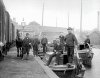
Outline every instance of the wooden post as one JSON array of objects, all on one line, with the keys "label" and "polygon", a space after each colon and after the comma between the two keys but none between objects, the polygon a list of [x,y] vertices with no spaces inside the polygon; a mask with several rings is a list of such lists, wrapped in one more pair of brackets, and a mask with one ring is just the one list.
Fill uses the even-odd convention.
[{"label": "wooden post", "polygon": [[99,22],[100,15],[100,12],[98,10],[98,19],[97,17],[98,21],[97,24],[98,22],[97,28],[99,32],[99,24],[100,20]]}]

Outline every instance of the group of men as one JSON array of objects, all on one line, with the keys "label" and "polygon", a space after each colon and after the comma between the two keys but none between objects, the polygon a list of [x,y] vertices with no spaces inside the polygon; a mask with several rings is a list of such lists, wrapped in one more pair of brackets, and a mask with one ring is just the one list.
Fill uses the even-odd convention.
[{"label": "group of men", "polygon": [[[68,27],[67,32],[68,30],[68,34],[66,36],[60,35],[58,39],[56,41],[58,42],[54,43],[54,51],[53,49],[54,52],[50,57],[46,65],[49,65],[52,59],[52,58],[56,56],[56,64],[59,64],[59,60],[60,56],[63,52],[65,49],[65,52],[67,52],[68,59],[68,63],[72,63],[73,62],[74,52],[74,48],[77,48],[78,44],[78,42],[75,36],[72,31],[74,30],[70,27]],[[26,36],[22,41],[20,37],[17,38],[16,41],[17,50],[18,54],[17,53],[18,58],[20,56],[23,58],[23,57],[26,53],[27,57],[29,56],[29,52],[31,47],[33,48],[33,52],[34,56],[38,56],[38,52],[39,44],[41,43],[43,48],[43,52],[46,53],[47,49],[48,40],[45,36],[45,34],[41,40],[39,40],[38,35],[34,35],[36,36],[32,39],[29,38],[29,34],[27,33],[26,32]],[[85,39],[85,44],[88,43],[90,44],[90,41],[88,36],[86,40]],[[20,55],[19,54],[20,51]]]},{"label": "group of men", "polygon": [[[77,39],[73,33],[73,29],[70,27],[67,29],[68,33],[66,36],[60,35],[58,39],[55,40],[58,41],[54,43],[54,53],[50,56],[48,61],[46,65],[49,66],[52,59],[52,58],[56,56],[56,63],[55,64],[59,65],[59,60],[60,56],[64,51],[67,52],[68,62],[69,63],[73,63],[74,55],[74,48],[76,48],[77,49],[79,44],[78,43]],[[89,48],[87,44],[90,44],[90,40],[88,34],[87,37],[85,41],[84,42],[86,48]]]},{"label": "group of men", "polygon": [[70,63],[74,62],[73,61],[74,53],[74,47],[77,47],[78,45],[78,44],[77,40],[75,36],[72,32],[73,29],[70,27],[67,29],[68,33],[65,37],[62,35],[60,35],[58,39],[57,40],[57,41],[54,45],[54,54],[51,55],[46,65],[49,66],[51,61],[54,56],[56,56],[56,63],[54,63],[58,65],[59,64],[59,60],[60,56],[63,52],[65,50],[66,53],[67,51],[68,61]]},{"label": "group of men", "polygon": [[21,39],[19,35],[16,39],[16,41],[17,53],[17,57],[22,57],[23,59],[25,54],[27,60],[29,56],[29,52],[32,47],[33,49],[33,54],[34,56],[38,56],[39,44],[41,43],[43,47],[43,51],[45,54],[46,50],[46,45],[48,42],[47,38],[44,36],[43,37],[41,40],[39,40],[38,35],[37,36],[36,34],[34,38],[30,38],[29,35],[29,33],[26,33],[26,37],[23,39]]}]

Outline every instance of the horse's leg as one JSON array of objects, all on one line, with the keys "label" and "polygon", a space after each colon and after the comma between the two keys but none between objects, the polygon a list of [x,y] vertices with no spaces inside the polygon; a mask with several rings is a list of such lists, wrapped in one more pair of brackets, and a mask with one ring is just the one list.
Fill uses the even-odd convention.
[{"label": "horse's leg", "polygon": [[19,57],[19,48],[17,46],[17,57]]},{"label": "horse's leg", "polygon": [[19,54],[20,58],[22,54],[22,48],[20,46],[20,50]]}]

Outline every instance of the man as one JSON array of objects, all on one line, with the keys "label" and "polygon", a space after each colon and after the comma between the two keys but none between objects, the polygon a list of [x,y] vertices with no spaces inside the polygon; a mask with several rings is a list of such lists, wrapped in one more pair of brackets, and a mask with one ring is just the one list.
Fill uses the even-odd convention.
[{"label": "man", "polygon": [[35,35],[35,37],[32,42],[33,50],[33,52],[34,56],[38,56],[38,49],[40,42],[39,38],[38,40],[38,35]]},{"label": "man", "polygon": [[88,34],[86,37],[86,38],[85,42],[84,40],[85,48],[89,48],[90,43],[90,39]]},{"label": "man", "polygon": [[59,65],[59,60],[61,53],[62,55],[63,50],[62,45],[61,47],[60,41],[61,40],[57,39],[57,44],[54,45],[54,53],[50,56],[48,61],[46,65],[49,66],[52,60],[52,58],[56,56],[56,64]]},{"label": "man", "polygon": [[[73,57],[74,57],[74,46],[77,47],[78,44],[77,40],[74,34],[72,33],[72,28],[71,27],[68,27],[67,31],[68,30],[68,34],[65,36],[66,50],[67,51],[67,55],[68,55],[68,63],[72,63],[73,62]],[[76,45],[76,46],[75,45]]]},{"label": "man", "polygon": [[43,53],[46,53],[48,40],[45,36],[44,34],[42,40],[41,38],[41,43],[43,47]]},{"label": "man", "polygon": [[[29,33],[26,33],[26,37],[23,39],[23,46],[22,46],[22,49],[23,51],[22,51],[22,54],[23,54],[22,57],[23,57],[23,55],[26,55],[26,57],[25,58],[28,59],[29,56],[29,52],[31,47],[31,39],[29,38]],[[24,59],[24,58],[23,58]]]},{"label": "man", "polygon": [[21,54],[22,50],[22,39],[21,38],[17,36],[16,41],[17,53],[17,57],[20,57],[22,53]]},{"label": "man", "polygon": [[64,51],[64,44],[65,40],[64,42],[64,36],[62,34],[58,37],[60,38],[60,43],[63,48]]}]

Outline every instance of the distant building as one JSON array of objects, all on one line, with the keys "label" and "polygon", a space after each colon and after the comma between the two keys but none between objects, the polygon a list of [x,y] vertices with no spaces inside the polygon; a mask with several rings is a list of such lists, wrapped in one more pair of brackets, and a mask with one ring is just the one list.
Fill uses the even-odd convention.
[{"label": "distant building", "polygon": [[16,22],[16,18],[13,18],[13,21]]},{"label": "distant building", "polygon": [[41,37],[44,33],[46,35],[49,41],[53,41],[54,39],[58,38],[61,33],[64,35],[68,34],[67,33],[67,28],[55,27],[45,26],[41,26],[40,29],[41,33]]},{"label": "distant building", "polygon": [[96,31],[95,31],[91,33],[90,36],[91,44],[100,45],[100,32]]},{"label": "distant building", "polygon": [[[67,33],[67,29],[66,28],[56,27],[46,26],[42,26],[36,22],[35,21],[31,22],[27,25],[24,26],[24,30],[22,27],[20,30],[23,34],[24,32],[23,37],[25,36],[25,33],[29,32],[31,37],[33,37],[34,34],[35,36],[35,34],[39,36],[41,38],[43,34],[47,34],[46,35],[50,41],[58,37],[59,37],[60,33],[64,33],[63,34]],[[22,24],[21,27],[23,26]]]}]

